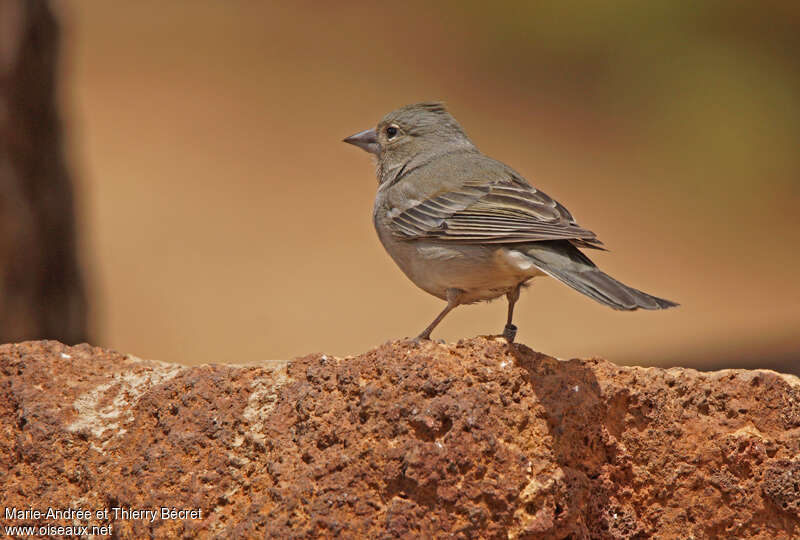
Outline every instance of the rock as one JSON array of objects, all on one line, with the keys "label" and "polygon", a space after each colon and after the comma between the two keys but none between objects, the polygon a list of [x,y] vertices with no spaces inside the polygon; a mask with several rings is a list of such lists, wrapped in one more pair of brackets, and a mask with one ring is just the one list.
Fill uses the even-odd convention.
[{"label": "rock", "polygon": [[[118,538],[162,537],[385,538],[407,537],[516,538],[792,538],[800,537],[800,379],[774,372],[735,370],[706,373],[693,370],[623,367],[599,359],[560,361],[496,338],[474,338],[453,344],[390,342],[364,354],[346,358],[314,354],[285,363],[188,367],[143,360],[86,345],[68,347],[53,341],[0,346],[0,498],[5,506],[2,526],[110,526]],[[33,518],[23,511],[91,510],[91,517]],[[142,514],[122,514],[120,508]]]}]

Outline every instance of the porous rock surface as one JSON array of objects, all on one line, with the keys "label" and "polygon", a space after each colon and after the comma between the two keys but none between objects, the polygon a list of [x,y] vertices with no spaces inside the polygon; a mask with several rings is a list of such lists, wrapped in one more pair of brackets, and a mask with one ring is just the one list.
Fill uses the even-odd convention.
[{"label": "porous rock surface", "polygon": [[[800,379],[772,372],[734,370],[706,373],[685,369],[622,367],[599,359],[560,361],[496,338],[474,338],[453,344],[390,342],[357,357],[339,358],[316,354],[284,363],[188,367],[144,360],[85,345],[68,347],[56,342],[30,342],[0,346],[0,499],[5,508],[159,509],[166,508],[203,510],[200,519],[90,519],[73,523],[112,526],[115,537],[298,538],[325,537],[354,538],[800,538]],[[45,519],[17,519],[13,525],[45,523]]]}]

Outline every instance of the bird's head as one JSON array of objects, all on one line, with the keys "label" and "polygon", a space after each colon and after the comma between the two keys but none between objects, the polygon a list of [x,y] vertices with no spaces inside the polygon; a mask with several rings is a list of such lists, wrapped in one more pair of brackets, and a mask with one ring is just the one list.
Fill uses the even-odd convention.
[{"label": "bird's head", "polygon": [[461,148],[474,148],[473,144],[453,116],[447,111],[441,102],[428,102],[404,106],[385,115],[375,128],[363,131],[344,139],[344,142],[355,145],[375,155],[378,160],[379,170],[390,171],[407,164],[414,160],[425,160],[434,156]]}]

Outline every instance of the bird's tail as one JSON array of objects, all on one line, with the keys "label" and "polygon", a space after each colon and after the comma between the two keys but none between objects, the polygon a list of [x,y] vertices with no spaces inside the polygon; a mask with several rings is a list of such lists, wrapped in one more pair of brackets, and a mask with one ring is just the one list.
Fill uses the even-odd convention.
[{"label": "bird's tail", "polygon": [[653,296],[625,285],[599,270],[591,260],[568,241],[547,241],[525,245],[524,252],[540,270],[566,284],[587,296],[614,309],[623,310],[650,309],[648,310],[664,309],[679,305],[671,301]]}]

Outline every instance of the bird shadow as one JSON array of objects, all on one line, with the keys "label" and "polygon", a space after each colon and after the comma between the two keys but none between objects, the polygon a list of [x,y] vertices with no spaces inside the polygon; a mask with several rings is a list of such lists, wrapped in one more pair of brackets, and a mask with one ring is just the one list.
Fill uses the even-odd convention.
[{"label": "bird shadow", "polygon": [[[513,356],[517,365],[526,371],[526,379],[541,405],[551,439],[552,457],[560,469],[552,484],[549,502],[555,529],[561,531],[557,537],[581,537],[589,533],[589,527],[616,528],[635,521],[632,511],[609,504],[610,495],[601,476],[606,469],[616,476],[611,480],[624,483],[633,477],[629,464],[620,466],[619,448],[616,442],[623,432],[628,397],[628,393],[623,391],[610,396],[604,394],[595,374],[597,366],[605,361],[594,359],[584,360],[574,359],[563,361],[537,352],[522,344],[507,344],[507,352]],[[610,463],[616,464],[612,469],[605,466]]]}]

